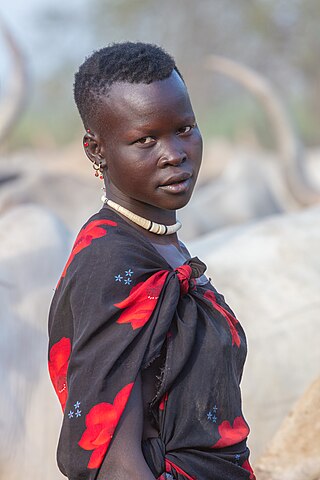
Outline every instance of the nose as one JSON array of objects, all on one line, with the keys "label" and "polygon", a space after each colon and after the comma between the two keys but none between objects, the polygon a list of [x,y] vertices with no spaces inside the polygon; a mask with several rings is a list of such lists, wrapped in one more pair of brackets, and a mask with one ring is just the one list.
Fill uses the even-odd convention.
[{"label": "nose", "polygon": [[173,139],[173,140],[166,142],[162,145],[162,149],[161,154],[159,158],[158,165],[162,168],[168,165],[178,166],[184,162],[187,158],[186,154],[183,149],[181,144],[178,139]]}]

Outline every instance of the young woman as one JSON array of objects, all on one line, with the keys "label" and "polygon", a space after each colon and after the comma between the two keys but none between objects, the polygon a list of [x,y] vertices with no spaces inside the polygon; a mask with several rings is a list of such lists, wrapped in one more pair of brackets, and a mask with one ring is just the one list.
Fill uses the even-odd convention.
[{"label": "young woman", "polygon": [[158,46],[127,42],[103,48],[88,58],[76,73],[74,89],[75,99],[86,130],[83,141],[85,152],[105,185],[104,205],[100,211],[89,219],[80,231],[55,292],[49,316],[49,372],[64,412],[58,451],[58,463],[61,470],[70,480],[104,479],[139,480],[169,479],[186,480],[221,480],[254,479],[246,443],[249,429],[241,410],[240,382],[246,354],[246,343],[243,330],[229,307],[204,274],[206,266],[197,258],[191,258],[185,246],[178,240],[177,233],[181,225],[176,218],[176,211],[187,204],[192,194],[201,163],[202,141],[184,81],[172,58]]}]

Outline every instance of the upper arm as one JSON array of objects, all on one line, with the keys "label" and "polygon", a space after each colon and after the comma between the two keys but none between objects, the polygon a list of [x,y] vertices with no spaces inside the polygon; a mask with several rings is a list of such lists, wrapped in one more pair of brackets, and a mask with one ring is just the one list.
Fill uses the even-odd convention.
[{"label": "upper arm", "polygon": [[[148,321],[142,330],[129,322],[120,321],[129,309],[129,320],[135,317],[135,299],[131,303],[130,296],[131,290],[140,284],[140,276],[135,268],[132,282],[134,286],[123,284],[118,286],[114,279],[114,273],[96,256],[86,255],[83,259],[79,257],[69,275],[59,286],[51,311],[49,365],[51,377],[62,406],[65,411],[58,448],[58,463],[62,472],[71,479],[82,478],[95,479],[105,457],[109,458],[109,451],[113,445],[111,457],[114,461],[109,466],[107,479],[111,480],[109,470],[113,464],[122,468],[131,470],[127,478],[134,479],[133,467],[137,472],[145,470],[143,479],[154,479],[146,464],[141,449],[141,441],[143,421],[143,409],[141,395],[141,379],[139,373],[152,332],[152,325]],[[123,299],[129,303],[129,307],[118,305]],[[141,479],[141,474],[137,474],[136,479]],[[114,441],[109,442],[113,434]],[[120,268],[116,263],[114,268]],[[139,311],[137,317],[140,323]],[[152,315],[152,308],[148,314]],[[122,480],[126,478],[122,473]]]},{"label": "upper arm", "polygon": [[143,409],[141,379],[141,375],[139,374],[123,414],[119,423],[111,444],[101,467],[97,480],[105,480],[106,476],[110,480],[126,479],[149,480],[155,480],[143,456],[141,448],[141,443],[143,427]]}]

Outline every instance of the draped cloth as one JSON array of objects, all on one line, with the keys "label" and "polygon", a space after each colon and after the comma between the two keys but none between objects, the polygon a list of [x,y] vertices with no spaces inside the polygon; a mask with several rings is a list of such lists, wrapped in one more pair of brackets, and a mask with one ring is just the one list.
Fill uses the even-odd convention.
[{"label": "draped cloth", "polygon": [[160,436],[142,441],[142,451],[148,464],[156,479],[199,480],[255,479],[248,460],[249,452],[245,442],[250,431],[241,411],[240,381],[246,354],[246,340],[240,324],[232,311],[209,281],[203,284],[196,280],[203,274],[206,267],[198,258],[192,258],[176,269],[172,268],[145,237],[116,213],[105,207],[87,221],[79,233],[55,291],[49,314],[49,373],[64,413],[57,455],[59,469],[71,480],[91,480],[96,479],[132,390],[138,374],[162,354],[164,359],[161,377],[157,382],[157,392],[150,405],[150,411]]}]

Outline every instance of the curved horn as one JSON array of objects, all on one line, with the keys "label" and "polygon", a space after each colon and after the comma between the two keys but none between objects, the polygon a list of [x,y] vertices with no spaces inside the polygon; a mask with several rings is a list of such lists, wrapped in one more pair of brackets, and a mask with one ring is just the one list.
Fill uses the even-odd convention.
[{"label": "curved horn", "polygon": [[304,206],[310,205],[320,201],[320,192],[313,184],[306,171],[302,145],[299,144],[290,121],[283,105],[269,82],[262,76],[247,67],[226,58],[214,55],[210,55],[207,59],[205,65],[207,69],[221,73],[232,78],[242,85],[259,101],[267,115],[276,140],[277,147],[282,161],[282,170],[286,185],[291,195],[295,201]]},{"label": "curved horn", "polygon": [[12,61],[12,67],[10,75],[7,82],[7,90],[4,94],[4,98],[0,105],[0,145],[16,123],[20,117],[26,105],[27,95],[29,84],[29,78],[26,63],[18,44],[9,30],[0,17],[0,29]]}]

